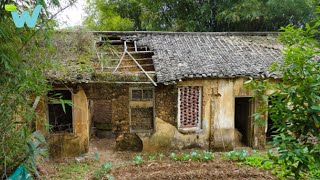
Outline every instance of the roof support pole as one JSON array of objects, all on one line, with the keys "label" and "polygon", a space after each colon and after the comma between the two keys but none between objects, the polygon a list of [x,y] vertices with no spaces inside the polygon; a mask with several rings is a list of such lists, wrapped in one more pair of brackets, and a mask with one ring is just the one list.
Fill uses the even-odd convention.
[{"label": "roof support pole", "polygon": [[154,86],[158,86],[157,85],[154,81],[149,75],[141,66],[131,54],[126,50],[125,49],[126,52],[133,60],[137,65],[146,75],[151,81],[154,85]]},{"label": "roof support pole", "polygon": [[124,51],[117,66],[113,72],[113,74],[116,72],[119,67],[121,63],[124,58],[125,55],[127,51],[127,48],[126,41],[124,41]]},{"label": "roof support pole", "polygon": [[117,71],[120,66],[122,61],[127,53],[131,58],[143,72],[148,78],[152,83],[155,86],[157,86],[156,82],[150,77],[150,76],[142,67],[137,61],[127,50],[126,40],[125,42],[124,40],[124,51],[120,59],[120,60],[115,69],[113,72],[113,74]]}]

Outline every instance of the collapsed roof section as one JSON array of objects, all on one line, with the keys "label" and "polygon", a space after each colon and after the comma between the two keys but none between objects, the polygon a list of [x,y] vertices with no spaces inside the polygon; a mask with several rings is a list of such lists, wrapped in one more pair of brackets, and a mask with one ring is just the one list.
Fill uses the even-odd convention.
[{"label": "collapsed roof section", "polygon": [[[154,55],[153,51],[150,51],[146,45],[140,46],[137,45],[137,39],[131,36],[123,37],[116,36],[103,34],[97,34],[98,40],[94,42],[97,58],[95,65],[95,69],[99,71],[97,71],[97,76],[102,72],[108,72],[117,77],[122,77],[135,76],[138,81],[134,81],[137,83],[151,83],[156,86],[156,83],[154,67],[152,56]],[[147,78],[149,81],[142,81]]]}]

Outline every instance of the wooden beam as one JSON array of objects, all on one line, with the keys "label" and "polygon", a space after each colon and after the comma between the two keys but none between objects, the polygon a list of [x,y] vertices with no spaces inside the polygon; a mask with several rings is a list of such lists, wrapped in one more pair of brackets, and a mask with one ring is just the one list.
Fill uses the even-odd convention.
[{"label": "wooden beam", "polygon": [[124,40],[124,43],[125,51],[124,51],[120,60],[117,66],[113,72],[114,74],[116,72],[120,65],[127,51],[126,48],[126,43]]},{"label": "wooden beam", "polygon": [[149,75],[147,72],[146,74],[146,72],[136,60],[129,52],[125,50],[127,54],[131,57],[138,66],[146,75],[156,87],[157,85],[154,81]]}]

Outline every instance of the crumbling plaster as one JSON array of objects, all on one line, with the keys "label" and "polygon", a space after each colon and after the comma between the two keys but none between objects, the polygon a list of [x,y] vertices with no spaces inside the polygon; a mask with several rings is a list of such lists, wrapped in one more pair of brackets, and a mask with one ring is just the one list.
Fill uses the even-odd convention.
[{"label": "crumbling plaster", "polygon": [[82,153],[86,153],[89,148],[89,126],[91,115],[90,111],[88,108],[88,104],[87,97],[83,89],[79,88],[73,95],[73,133],[51,133],[47,131],[44,127],[45,120],[47,116],[47,105],[45,99],[43,98],[37,107],[38,117],[36,125],[37,129],[42,131],[46,135],[47,139],[50,149],[50,156],[56,158],[70,156],[77,156]]},{"label": "crumbling plaster", "polygon": [[[139,133],[138,136],[143,140],[143,150],[152,150],[160,148],[178,148],[178,149],[197,146],[206,149],[232,149],[241,142],[238,131],[235,128],[234,120],[235,106],[235,97],[249,97],[253,96],[253,92],[244,87],[244,82],[248,80],[247,78],[225,79],[207,79],[200,79],[181,81],[175,85],[171,85],[164,87],[160,87],[156,92],[156,108],[155,131],[153,134],[147,133]],[[202,86],[202,116],[201,114],[202,125],[201,129],[194,132],[184,133],[179,131],[177,127],[177,92],[179,86]],[[263,148],[265,143],[265,138],[264,127],[253,125],[253,142],[252,147],[257,148]],[[253,102],[252,111],[254,112],[258,102]]]}]

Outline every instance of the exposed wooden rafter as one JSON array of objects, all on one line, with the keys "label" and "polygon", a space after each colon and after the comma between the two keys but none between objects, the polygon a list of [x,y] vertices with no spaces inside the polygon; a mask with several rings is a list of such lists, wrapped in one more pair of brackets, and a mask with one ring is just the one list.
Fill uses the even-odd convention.
[{"label": "exposed wooden rafter", "polygon": [[[113,74],[115,74],[119,68],[126,54],[129,55],[129,56],[141,70],[148,78],[152,83],[153,84],[155,85],[153,86],[157,86],[156,82],[150,77],[150,76],[143,68],[138,62],[127,49],[127,45],[125,40],[124,42],[124,52],[123,52],[119,62],[113,72]],[[136,46],[136,42],[134,40],[135,50],[136,50],[137,50]],[[134,51],[136,52],[138,51],[136,51]]]}]

